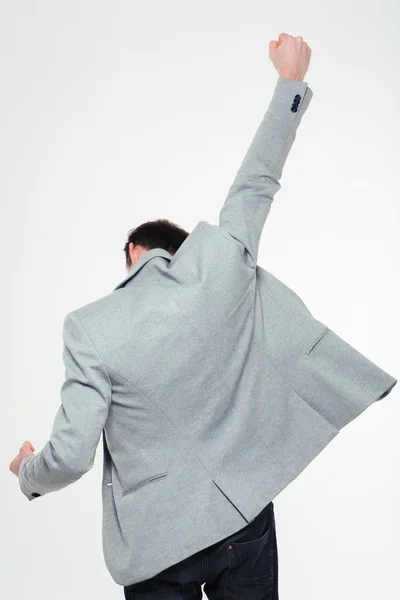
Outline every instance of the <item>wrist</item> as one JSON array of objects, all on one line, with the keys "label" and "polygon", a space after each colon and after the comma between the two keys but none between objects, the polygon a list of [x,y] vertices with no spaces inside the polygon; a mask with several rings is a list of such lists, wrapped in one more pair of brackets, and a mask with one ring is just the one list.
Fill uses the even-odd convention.
[{"label": "wrist", "polygon": [[302,76],[289,73],[285,73],[283,72],[278,75],[282,78],[300,81],[302,81],[305,79]]}]

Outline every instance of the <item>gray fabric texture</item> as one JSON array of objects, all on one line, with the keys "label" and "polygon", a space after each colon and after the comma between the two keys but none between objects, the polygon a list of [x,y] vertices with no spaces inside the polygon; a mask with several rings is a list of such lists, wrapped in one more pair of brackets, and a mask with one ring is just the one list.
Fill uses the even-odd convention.
[{"label": "gray fabric texture", "polygon": [[384,371],[315,317],[295,292],[257,263],[260,237],[275,194],[279,191],[283,167],[313,93],[307,83],[279,77],[268,108],[241,165],[219,214],[219,226],[200,220],[174,256],[159,247],[143,254],[127,277],[106,296],[70,312],[65,319],[63,333],[66,377],[61,389],[61,402],[48,443],[34,456],[23,459],[19,476],[21,490],[30,502],[79,480],[93,466],[96,450],[103,433],[103,477],[101,489],[103,506],[103,552],[106,566],[117,585],[128,585],[150,578],[166,568],[241,529],[302,472],[346,425],[398,383],[396,378]]}]

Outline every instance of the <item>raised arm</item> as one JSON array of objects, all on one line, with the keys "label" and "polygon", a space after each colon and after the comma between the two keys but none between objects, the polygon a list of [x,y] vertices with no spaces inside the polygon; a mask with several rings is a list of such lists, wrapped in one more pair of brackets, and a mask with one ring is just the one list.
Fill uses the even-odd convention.
[{"label": "raised arm", "polygon": [[269,212],[274,196],[281,187],[279,182],[285,162],[296,136],[296,132],[303,115],[311,100],[313,94],[307,83],[302,80],[308,69],[311,54],[311,50],[300,36],[295,38],[284,33],[279,36],[279,42],[271,41],[269,48],[270,57],[279,75],[277,83],[269,106],[229,190],[219,216],[219,225],[244,246],[247,251],[247,262],[249,266],[256,267],[259,244],[263,227]]}]

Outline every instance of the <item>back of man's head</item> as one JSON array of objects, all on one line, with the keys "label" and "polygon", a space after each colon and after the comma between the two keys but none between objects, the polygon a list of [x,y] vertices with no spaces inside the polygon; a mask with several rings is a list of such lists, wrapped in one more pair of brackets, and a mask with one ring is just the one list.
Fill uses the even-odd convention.
[{"label": "back of man's head", "polygon": [[140,256],[145,252],[154,248],[161,248],[167,251],[172,255],[175,253],[189,234],[188,232],[174,223],[166,219],[157,219],[157,220],[145,222],[129,232],[127,241],[124,247],[126,266],[128,271]]}]

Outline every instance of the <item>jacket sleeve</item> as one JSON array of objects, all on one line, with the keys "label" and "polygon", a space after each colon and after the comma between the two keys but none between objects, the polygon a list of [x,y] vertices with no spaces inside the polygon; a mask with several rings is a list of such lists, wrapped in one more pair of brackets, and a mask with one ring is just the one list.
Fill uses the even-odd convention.
[{"label": "jacket sleeve", "polygon": [[311,100],[313,93],[306,82],[279,77],[269,106],[246,154],[226,198],[219,215],[219,226],[225,230],[234,238],[243,245],[246,251],[246,261],[249,266],[256,267],[260,237],[274,197],[281,187],[279,180],[282,175],[283,167],[296,136],[296,132],[303,115]]},{"label": "jacket sleeve", "polygon": [[63,359],[65,367],[65,380],[61,388],[61,404],[56,415],[49,440],[40,452],[32,456],[24,458],[20,465],[19,480],[21,490],[29,501],[53,491],[59,490],[76,481],[93,467],[97,445],[106,422],[111,401],[111,383],[105,368],[88,334],[78,320],[74,313],[70,313],[65,317],[63,329]]}]

